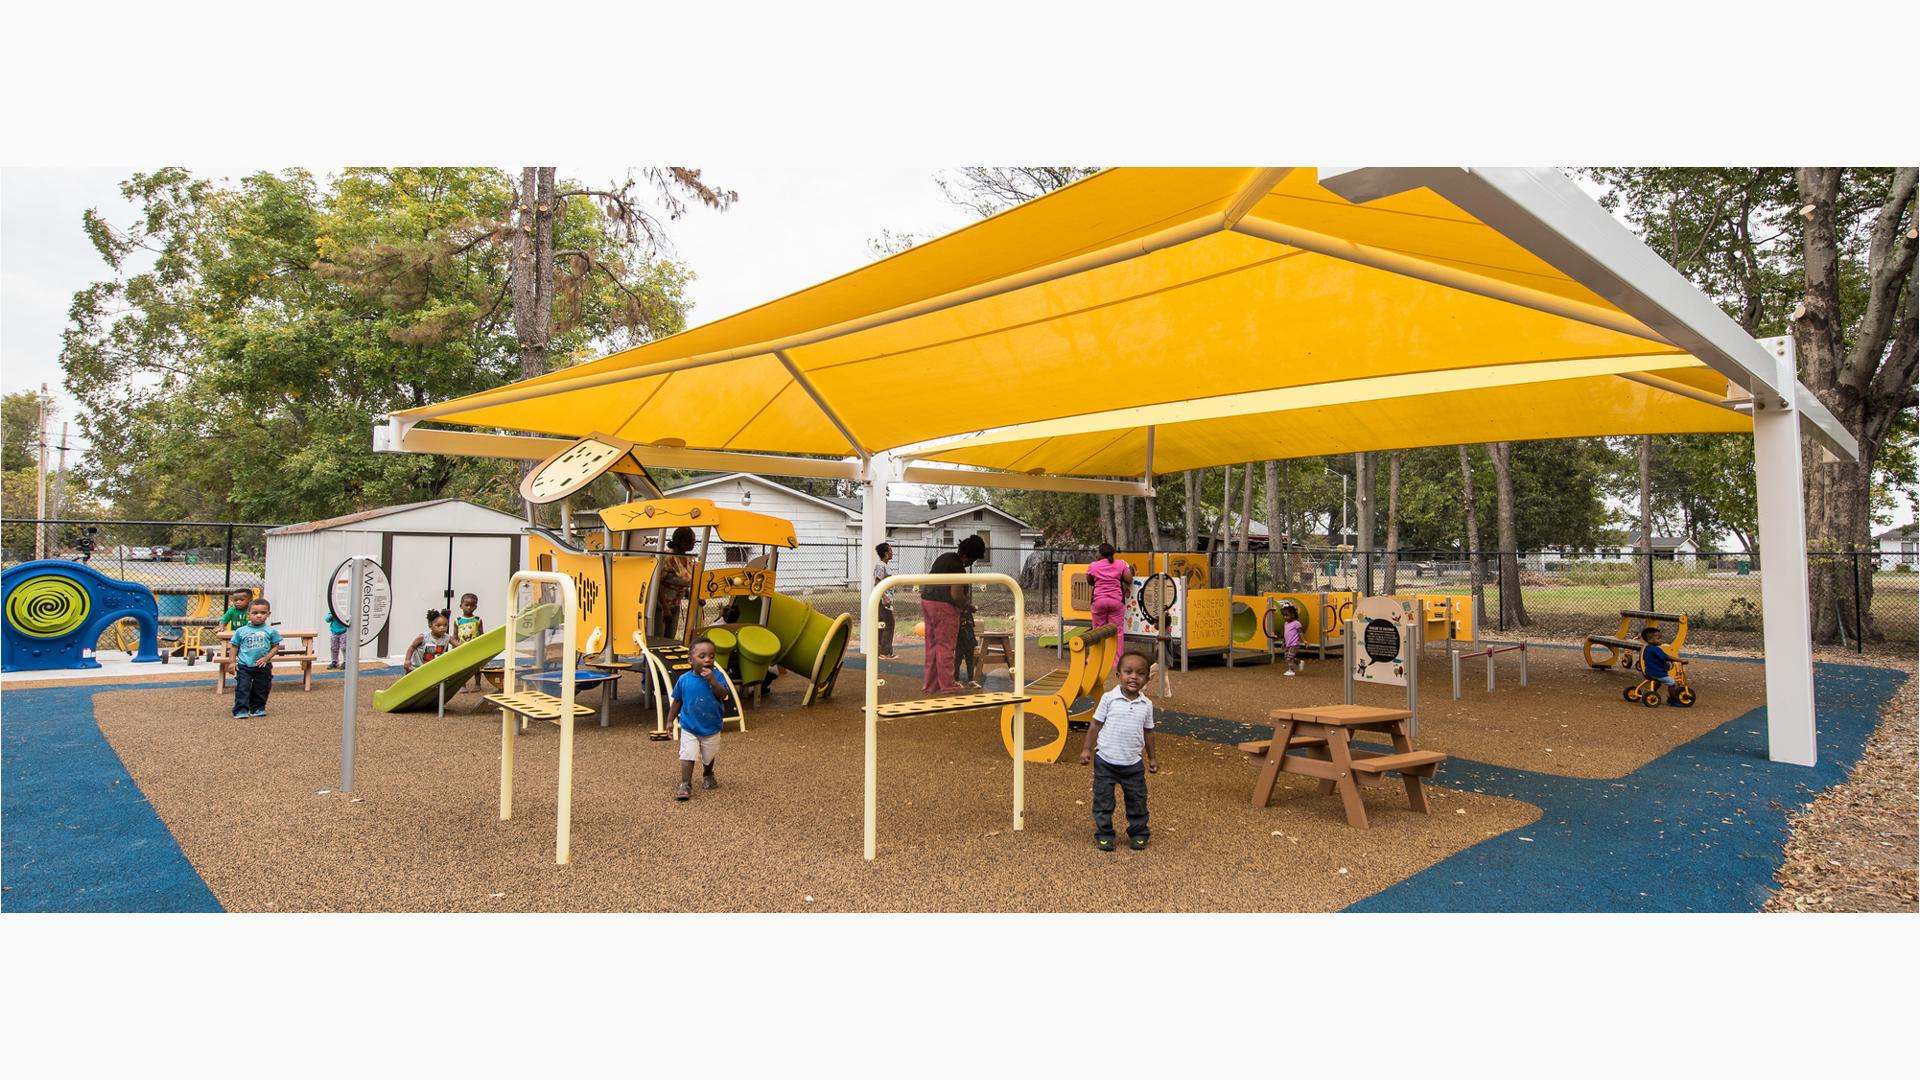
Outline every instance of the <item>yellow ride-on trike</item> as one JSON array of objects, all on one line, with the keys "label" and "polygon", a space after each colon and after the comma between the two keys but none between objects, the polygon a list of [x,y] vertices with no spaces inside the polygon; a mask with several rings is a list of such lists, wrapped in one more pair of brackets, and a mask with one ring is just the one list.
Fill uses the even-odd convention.
[{"label": "yellow ride-on trike", "polygon": [[[1691,707],[1695,701],[1695,694],[1689,683],[1687,672],[1687,660],[1672,659],[1669,671],[1677,684],[1668,693],[1667,703],[1675,707]],[[1661,704],[1660,689],[1661,684],[1650,678],[1643,678],[1623,690],[1623,696],[1628,702],[1637,703],[1647,708],[1657,708]],[[1634,670],[1644,675],[1644,669],[1640,660],[1636,660],[1633,665]]]}]

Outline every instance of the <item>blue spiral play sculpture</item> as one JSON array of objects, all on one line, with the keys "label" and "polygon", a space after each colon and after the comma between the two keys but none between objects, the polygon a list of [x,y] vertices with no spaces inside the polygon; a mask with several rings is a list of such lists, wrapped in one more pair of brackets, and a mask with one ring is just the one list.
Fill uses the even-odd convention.
[{"label": "blue spiral play sculpture", "polygon": [[154,595],[146,586],[108,577],[83,564],[62,560],[38,560],[19,564],[0,573],[0,606],[5,612],[0,624],[0,669],[6,672],[66,669],[90,669],[102,666],[89,654],[102,634],[115,623],[130,619],[140,624],[140,646],[133,663],[158,663],[158,613]]}]

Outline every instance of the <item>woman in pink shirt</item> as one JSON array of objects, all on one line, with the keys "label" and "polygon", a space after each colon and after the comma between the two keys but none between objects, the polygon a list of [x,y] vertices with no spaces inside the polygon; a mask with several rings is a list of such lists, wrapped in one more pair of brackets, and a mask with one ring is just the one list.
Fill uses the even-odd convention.
[{"label": "woman in pink shirt", "polygon": [[1100,557],[1089,566],[1088,574],[1092,584],[1091,624],[1094,629],[1109,625],[1115,626],[1117,636],[1114,667],[1117,672],[1120,658],[1124,655],[1124,616],[1126,591],[1130,587],[1133,576],[1128,562],[1116,558],[1114,546],[1103,543],[1099,549]]}]

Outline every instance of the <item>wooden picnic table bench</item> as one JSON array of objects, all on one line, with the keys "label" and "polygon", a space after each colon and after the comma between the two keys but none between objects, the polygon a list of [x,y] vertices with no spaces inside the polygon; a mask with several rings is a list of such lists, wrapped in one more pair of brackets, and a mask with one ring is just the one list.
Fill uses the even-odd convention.
[{"label": "wooden picnic table bench", "polygon": [[[1252,793],[1252,806],[1263,809],[1268,803],[1278,777],[1283,771],[1317,778],[1320,794],[1340,793],[1349,826],[1365,829],[1370,826],[1358,788],[1383,783],[1388,773],[1400,775],[1412,810],[1425,814],[1432,813],[1420,781],[1431,776],[1448,755],[1440,752],[1414,750],[1408,728],[1412,713],[1404,709],[1387,709],[1355,705],[1336,705],[1307,708],[1275,709],[1270,715],[1276,724],[1273,739],[1239,743],[1239,748],[1258,757],[1262,766]],[[1355,731],[1383,731],[1391,736],[1393,753],[1384,753],[1352,745],[1349,735]]]},{"label": "wooden picnic table bench", "polygon": [[[315,641],[319,635],[319,631],[281,631],[284,649],[274,659],[274,664],[291,663],[300,664],[303,691],[311,691],[312,667],[316,660]],[[224,693],[232,668],[232,661],[223,651],[216,659],[216,693]],[[230,642],[232,631],[222,631],[217,636],[223,644]],[[296,643],[292,649],[286,647],[286,643]]]},{"label": "wooden picnic table bench", "polygon": [[[1675,627],[1671,640],[1661,645],[1670,656],[1678,658],[1687,636],[1690,621],[1685,614],[1628,609],[1620,611],[1620,623],[1614,635],[1587,635],[1583,645],[1583,655],[1590,668],[1602,670],[1615,665],[1628,669],[1636,669],[1643,644],[1634,634],[1633,622],[1638,619],[1643,627],[1650,624],[1669,623]],[[1596,660],[1594,654],[1596,646],[1608,650],[1604,659]]]}]

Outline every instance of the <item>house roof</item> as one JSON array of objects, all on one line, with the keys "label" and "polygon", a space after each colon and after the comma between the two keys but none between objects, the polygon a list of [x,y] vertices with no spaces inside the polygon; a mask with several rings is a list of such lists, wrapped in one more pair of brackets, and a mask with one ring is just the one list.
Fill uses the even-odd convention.
[{"label": "house roof", "polygon": [[[1025,529],[1032,529],[1030,524],[988,503],[972,502],[946,504],[930,507],[925,504],[889,499],[887,505],[887,522],[889,526],[929,526],[941,524],[976,510],[989,512],[1014,523]],[[860,514],[861,502],[857,499],[835,497],[831,500],[846,509],[857,519]]]},{"label": "house roof", "polygon": [[[847,500],[817,496],[762,476],[741,472],[734,472],[712,476],[670,488],[662,493],[680,497],[698,489],[703,489],[728,481],[742,481],[780,489],[802,499],[834,510],[845,511]],[[853,502],[857,510],[858,501]]]},{"label": "house roof", "polygon": [[447,498],[381,507],[325,519],[294,524],[269,530],[264,534],[268,536],[289,535],[322,531],[393,515],[448,504],[463,504],[506,517],[510,517],[499,511],[460,499]]},{"label": "house roof", "polygon": [[1920,534],[1920,523],[1910,523],[1905,525],[1895,526],[1875,534],[1875,539],[1892,540],[1902,540],[1913,539]]},{"label": "house roof", "polygon": [[[1655,549],[1668,548],[1677,548],[1687,543],[1687,539],[1683,537],[1677,537],[1661,536],[1656,534],[1653,538],[1652,545]],[[1640,544],[1641,534],[1636,532],[1630,535],[1628,542],[1628,547],[1636,547]]]}]

